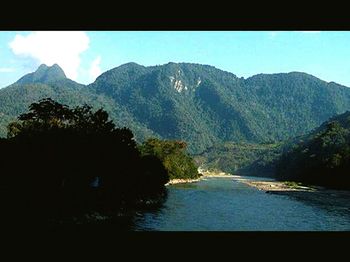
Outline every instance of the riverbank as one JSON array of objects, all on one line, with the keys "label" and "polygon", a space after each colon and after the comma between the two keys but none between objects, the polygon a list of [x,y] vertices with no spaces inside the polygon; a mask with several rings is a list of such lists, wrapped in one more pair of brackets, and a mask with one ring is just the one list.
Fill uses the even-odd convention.
[{"label": "riverbank", "polygon": [[169,182],[164,185],[166,186],[175,184],[190,183],[197,182],[201,180],[201,176],[200,178],[194,179],[173,179],[169,181]]},{"label": "riverbank", "polygon": [[295,183],[286,182],[280,181],[255,181],[247,179],[241,178],[240,177],[239,181],[250,186],[257,188],[258,190],[269,191],[302,191],[313,192],[319,189],[321,187],[302,186]]},{"label": "riverbank", "polygon": [[242,178],[242,177],[236,180],[238,180],[243,183],[250,186],[266,192],[267,193],[279,195],[284,195],[305,202],[322,207],[332,206],[336,210],[342,212],[350,210],[350,190],[331,189],[319,186],[312,186],[310,185],[306,186],[298,184],[294,182],[272,181],[255,181],[248,178]]},{"label": "riverbank", "polygon": [[188,183],[192,183],[197,182],[203,179],[210,177],[229,177],[233,178],[238,177],[240,176],[234,176],[227,173],[222,172],[208,171],[199,170],[202,175],[198,178],[194,179],[174,179],[170,180],[167,184],[165,184],[166,186],[176,184]]},{"label": "riverbank", "polygon": [[237,177],[239,176],[234,176],[228,173],[223,172],[211,171],[201,171],[202,177],[228,177],[232,178]]},{"label": "riverbank", "polygon": [[274,180],[270,178],[237,176],[227,177],[227,174],[205,172],[202,181],[190,184],[174,185],[168,187],[166,202],[159,209],[138,215],[135,219],[135,228],[139,231],[148,231],[152,230],[159,231],[303,231],[350,230],[350,224],[350,199],[342,196],[332,196],[321,190],[317,192],[295,191],[270,191],[266,193],[255,188],[241,183],[240,179],[269,182]]}]

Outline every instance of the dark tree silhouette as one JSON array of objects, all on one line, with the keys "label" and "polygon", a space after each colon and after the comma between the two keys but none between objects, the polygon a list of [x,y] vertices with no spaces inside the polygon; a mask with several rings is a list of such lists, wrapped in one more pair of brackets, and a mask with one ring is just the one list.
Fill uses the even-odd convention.
[{"label": "dark tree silhouette", "polygon": [[139,151],[131,130],[127,128],[116,128],[113,122],[109,120],[107,112],[101,109],[94,112],[90,106],[86,105],[72,109],[56,102],[51,99],[44,99],[30,105],[29,112],[19,116],[18,121],[11,123],[8,127],[8,139],[0,139],[1,179],[1,188],[2,200],[6,199],[7,210],[13,222],[15,217],[19,224],[28,224],[45,225],[50,222],[61,223],[67,221],[83,220],[86,215],[96,212],[104,216],[111,217],[120,212],[133,210],[147,203],[157,203],[163,199],[165,189],[164,185],[169,179],[168,174],[161,161],[154,157],[143,157]]}]

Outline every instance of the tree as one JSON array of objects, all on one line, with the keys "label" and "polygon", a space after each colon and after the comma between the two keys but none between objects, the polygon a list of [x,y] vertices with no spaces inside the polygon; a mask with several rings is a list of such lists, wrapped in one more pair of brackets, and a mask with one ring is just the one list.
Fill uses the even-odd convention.
[{"label": "tree", "polygon": [[[51,219],[58,220],[71,219],[75,217],[81,217],[90,212],[100,212],[110,216],[122,210],[135,208],[143,200],[155,199],[159,202],[165,189],[164,184],[169,180],[168,175],[161,161],[153,157],[142,157],[132,133],[129,128],[116,128],[113,122],[109,120],[108,113],[101,108],[94,112],[91,106],[86,105],[72,109],[51,99],[44,99],[30,105],[29,112],[19,116],[18,121],[11,123],[8,127],[9,132],[6,140],[0,142],[0,147],[6,150],[6,156],[0,154],[5,162],[2,168],[4,174],[11,174],[10,178],[5,177],[1,180],[13,195],[7,199],[15,199],[13,204],[20,213],[18,217],[28,217],[28,213],[34,216],[34,220],[44,224]],[[99,182],[97,186],[92,186],[94,180]]]},{"label": "tree", "polygon": [[182,141],[159,140],[159,139],[152,138],[144,142],[140,148],[141,153],[145,156],[149,155],[154,156],[161,160],[169,174],[169,179],[183,178],[181,179],[195,178],[199,177],[198,171],[193,159],[186,153],[187,144]]},{"label": "tree", "polygon": [[338,121],[331,121],[325,124],[324,129],[317,133],[309,139],[300,143],[290,150],[282,155],[277,165],[277,174],[280,179],[296,180],[303,182],[318,184],[326,186],[346,188],[350,188],[350,179],[349,174],[350,168],[349,164],[350,160],[350,131],[348,128],[344,128]]}]

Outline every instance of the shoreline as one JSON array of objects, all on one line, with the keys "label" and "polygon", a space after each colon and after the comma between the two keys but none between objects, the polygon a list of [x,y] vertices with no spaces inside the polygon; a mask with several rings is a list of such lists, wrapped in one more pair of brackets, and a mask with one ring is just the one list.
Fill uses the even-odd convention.
[{"label": "shoreline", "polygon": [[320,186],[310,185],[305,186],[291,183],[286,181],[249,181],[243,178],[239,181],[249,186],[265,192],[266,193],[281,195],[285,195],[291,197],[310,203],[316,203],[322,205],[331,205],[335,207],[345,208],[350,210],[350,190],[337,189],[333,189]]},{"label": "shoreline", "polygon": [[223,172],[207,171],[200,170],[202,175],[198,178],[194,179],[173,179],[166,183],[165,186],[177,184],[189,183],[193,183],[209,177],[225,177],[236,178],[241,176],[236,176],[228,174]]},{"label": "shoreline", "polygon": [[303,186],[297,185],[293,186],[289,185],[282,181],[254,181],[247,179],[242,178],[244,179],[240,179],[240,183],[241,182],[247,185],[259,189],[257,190],[262,190],[267,192],[272,191],[289,191],[314,192],[318,190],[318,189],[313,187],[307,186]]},{"label": "shoreline", "polygon": [[350,210],[350,190],[332,189],[319,186],[308,185],[308,186],[295,185],[291,186],[291,184],[287,182],[279,181],[247,181],[247,179],[243,179],[239,181],[249,186],[265,192],[265,193],[288,196],[302,202],[310,204],[315,204],[321,206],[331,206],[340,212],[344,212],[344,210]]},{"label": "shoreline", "polygon": [[319,187],[303,186],[295,184],[292,185],[288,184],[284,181],[275,181],[277,180],[270,181],[258,180],[253,180],[249,177],[238,175],[234,175],[220,171],[216,171],[202,170],[199,167],[198,172],[202,174],[199,178],[193,179],[173,179],[164,185],[167,186],[177,184],[195,183],[207,178],[216,177],[231,178],[249,186],[265,192],[267,193],[272,192],[278,192],[282,191],[286,192],[290,191],[299,192],[315,192],[325,188]]},{"label": "shoreline", "polygon": [[169,181],[169,182],[165,184],[165,186],[177,184],[190,183],[192,183],[197,182],[201,180],[201,176],[200,178],[194,179],[173,179]]},{"label": "shoreline", "polygon": [[306,186],[298,184],[292,182],[271,180],[268,181],[264,180],[253,180],[252,178],[238,175],[232,175],[224,172],[206,171],[201,170],[202,176],[196,179],[176,179],[169,181],[166,185],[194,183],[207,178],[213,177],[231,178],[248,186],[264,192],[265,193],[281,195],[285,195],[307,203],[315,203],[318,205],[330,205],[341,211],[345,209],[350,210],[350,190],[331,189],[319,186],[310,185]]},{"label": "shoreline", "polygon": [[232,178],[239,177],[241,176],[235,176],[228,173],[223,172],[209,171],[201,171],[203,172],[199,172],[203,175],[200,177],[228,177]]}]

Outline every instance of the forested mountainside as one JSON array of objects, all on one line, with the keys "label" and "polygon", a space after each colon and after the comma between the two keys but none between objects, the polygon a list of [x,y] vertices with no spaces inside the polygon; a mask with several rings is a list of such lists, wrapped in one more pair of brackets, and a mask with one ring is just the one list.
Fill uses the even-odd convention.
[{"label": "forested mountainside", "polygon": [[97,108],[103,107],[117,125],[130,127],[138,140],[142,141],[151,136],[166,139],[179,139],[188,142],[190,152],[198,154],[219,143],[228,142],[243,143],[273,143],[305,134],[333,116],[350,110],[350,88],[332,82],[328,83],[308,74],[299,72],[272,74],[261,74],[245,79],[208,65],[184,63],[170,63],[163,65],[145,67],[131,62],[107,71],[98,77],[95,82],[89,85],[82,85],[66,78],[63,71],[56,65],[49,67],[41,65],[36,72],[26,75],[14,84],[0,90],[0,135],[6,137],[6,125],[17,116],[25,111],[29,104],[45,97],[49,97],[67,105],[74,106],[87,103]]},{"label": "forested mountainside", "polygon": [[283,180],[291,180],[340,188],[350,188],[350,178],[349,174],[350,166],[350,112],[348,111],[343,114],[336,116],[325,122],[318,128],[313,131],[309,135],[305,136],[283,153],[277,162],[276,173],[277,178]]},{"label": "forested mountainside", "polygon": [[222,171],[237,175],[259,176],[266,177],[275,177],[275,167],[276,161],[280,156],[284,147],[284,143],[266,144],[236,143],[230,142],[226,142],[224,143],[218,144],[195,156],[196,163],[204,169],[218,171]]}]

